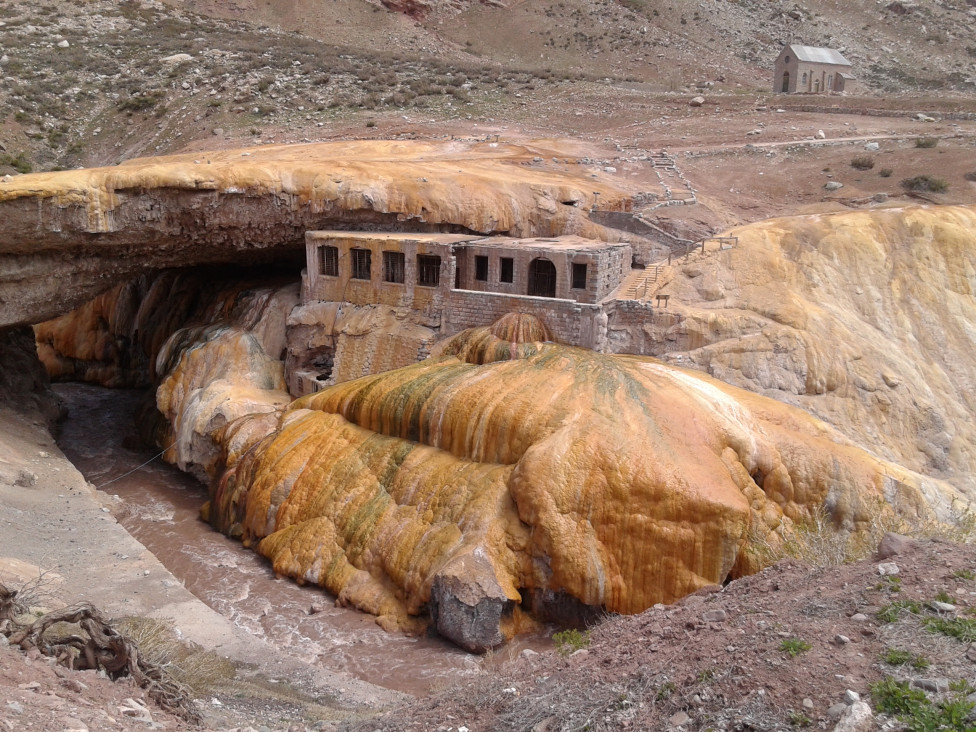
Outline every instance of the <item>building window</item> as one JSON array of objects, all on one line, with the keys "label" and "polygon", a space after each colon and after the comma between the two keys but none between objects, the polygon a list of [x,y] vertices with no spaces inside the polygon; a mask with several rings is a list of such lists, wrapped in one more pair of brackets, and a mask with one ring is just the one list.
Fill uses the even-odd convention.
[{"label": "building window", "polygon": [[383,251],[383,278],[385,282],[394,283],[404,283],[405,256],[402,252],[388,251]]},{"label": "building window", "polygon": [[785,58],[785,62],[786,64],[790,63],[790,56],[786,56]]},{"label": "building window", "polygon": [[439,284],[439,279],[441,263],[441,257],[432,255],[418,255],[417,261],[418,267],[418,285],[428,287],[437,287]]},{"label": "building window", "polygon": [[367,280],[371,280],[371,251],[367,249],[362,249],[354,248],[350,250],[351,258],[351,277],[354,279]]},{"label": "building window", "polygon": [[318,248],[319,258],[319,272],[323,275],[337,277],[339,273],[338,270],[338,248],[334,246],[323,246]]},{"label": "building window", "polygon": [[808,76],[806,72],[805,71],[802,75],[802,79],[801,83],[805,86],[807,84]]},{"label": "building window", "polygon": [[572,289],[586,289],[587,283],[587,264],[583,263],[572,263]]},{"label": "building window", "polygon": [[480,281],[488,281],[488,269],[489,261],[487,256],[475,256],[475,280]]},{"label": "building window", "polygon": [[532,296],[549,297],[556,297],[556,269],[554,264],[549,260],[542,258],[536,258],[530,263],[529,272],[528,295]]},{"label": "building window", "polygon": [[503,283],[513,283],[514,279],[514,262],[513,258],[502,257],[500,260],[500,275],[499,280]]}]

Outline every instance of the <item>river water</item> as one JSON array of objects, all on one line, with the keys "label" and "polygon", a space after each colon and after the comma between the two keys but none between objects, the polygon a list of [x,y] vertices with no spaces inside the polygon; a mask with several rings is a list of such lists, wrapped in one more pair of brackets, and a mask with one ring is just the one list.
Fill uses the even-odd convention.
[{"label": "river water", "polygon": [[[369,614],[334,606],[334,598],[320,588],[299,586],[288,579],[276,579],[267,560],[217,532],[198,518],[198,509],[207,498],[206,488],[193,478],[158,459],[137,467],[153,457],[155,450],[132,448],[124,437],[135,434],[135,417],[142,393],[80,384],[61,384],[54,387],[70,409],[57,444],[91,484],[121,499],[122,508],[115,512],[121,524],[146,547],[199,599],[244,629],[308,663],[348,673],[375,684],[418,695],[468,674],[477,673],[479,660],[435,636],[412,638],[380,629]],[[540,646],[541,638],[525,638],[508,650],[513,654],[526,645]],[[308,613],[312,604],[323,606],[322,612]]]}]

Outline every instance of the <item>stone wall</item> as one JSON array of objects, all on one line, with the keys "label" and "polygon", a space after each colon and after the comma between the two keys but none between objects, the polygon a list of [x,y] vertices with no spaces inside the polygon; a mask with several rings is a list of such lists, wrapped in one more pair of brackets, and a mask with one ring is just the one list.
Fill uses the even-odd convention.
[{"label": "stone wall", "polygon": [[[540,257],[552,262],[556,271],[556,284],[555,297],[593,304],[604,298],[617,287],[630,268],[633,248],[628,244],[610,244],[601,242],[595,247],[591,241],[579,240],[580,247],[564,240],[534,240],[529,244],[507,240],[496,242],[489,239],[466,244],[457,250],[458,287],[463,290],[526,296],[530,289],[529,272],[532,261]],[[573,288],[573,264],[586,264],[586,288]],[[501,282],[502,259],[512,259],[512,283]],[[484,279],[477,278],[477,261],[479,257],[487,258],[487,269]],[[545,241],[553,242],[546,247]]]},{"label": "stone wall", "polygon": [[571,300],[488,293],[465,290],[454,290],[450,294],[444,313],[441,335],[453,335],[467,328],[488,325],[507,313],[513,312],[528,313],[540,318],[552,331],[560,342],[600,350],[601,340],[605,334],[605,323],[601,325],[602,306],[576,302]]}]

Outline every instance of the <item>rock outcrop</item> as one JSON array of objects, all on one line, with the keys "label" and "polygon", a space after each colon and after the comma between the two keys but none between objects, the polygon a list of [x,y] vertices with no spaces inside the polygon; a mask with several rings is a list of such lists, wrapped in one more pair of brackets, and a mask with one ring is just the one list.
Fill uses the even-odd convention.
[{"label": "rock outcrop", "polygon": [[610,350],[656,355],[671,363],[700,369],[725,382],[801,407],[836,427],[853,441],[907,468],[946,479],[971,494],[976,488],[976,390],[976,364],[972,355],[976,346],[976,207],[916,207],[775,219],[733,229],[737,247],[676,260],[655,285],[670,296],[668,308],[628,328],[611,327]]},{"label": "rock outcrop", "polygon": [[594,178],[589,166],[570,164],[558,170],[527,164],[539,156],[573,158],[571,144],[522,145],[480,142],[428,143],[404,141],[364,141],[275,146],[132,160],[116,167],[24,175],[0,181],[0,216],[5,224],[0,236],[0,326],[38,323],[71,310],[112,287],[148,270],[218,263],[238,265],[281,262],[292,256],[296,274],[302,266],[306,230],[347,228],[494,233],[518,236],[548,236],[566,233],[594,235],[604,231],[584,214],[598,194],[602,208],[628,208],[631,194],[603,173]]}]

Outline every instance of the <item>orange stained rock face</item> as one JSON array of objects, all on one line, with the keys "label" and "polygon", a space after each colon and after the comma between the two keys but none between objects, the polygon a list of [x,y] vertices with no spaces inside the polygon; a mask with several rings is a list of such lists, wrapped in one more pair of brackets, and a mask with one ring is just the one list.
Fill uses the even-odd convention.
[{"label": "orange stained rock face", "polygon": [[[752,568],[746,550],[751,530],[765,538],[829,501],[839,522],[867,521],[893,484],[918,496],[920,478],[848,444],[836,432],[801,411],[646,358],[611,356],[544,342],[512,344],[483,328],[459,334],[441,356],[401,369],[341,384],[291,403],[275,430],[233,459],[212,496],[209,515],[215,526],[245,541],[270,558],[278,572],[327,587],[345,602],[381,616],[384,625],[417,626],[411,618],[424,613],[437,574],[460,557],[486,558],[496,584],[514,604],[534,590],[564,591],[588,605],[631,614]],[[504,336],[521,325],[510,321],[500,330]],[[521,324],[537,335],[537,326]]]}]

